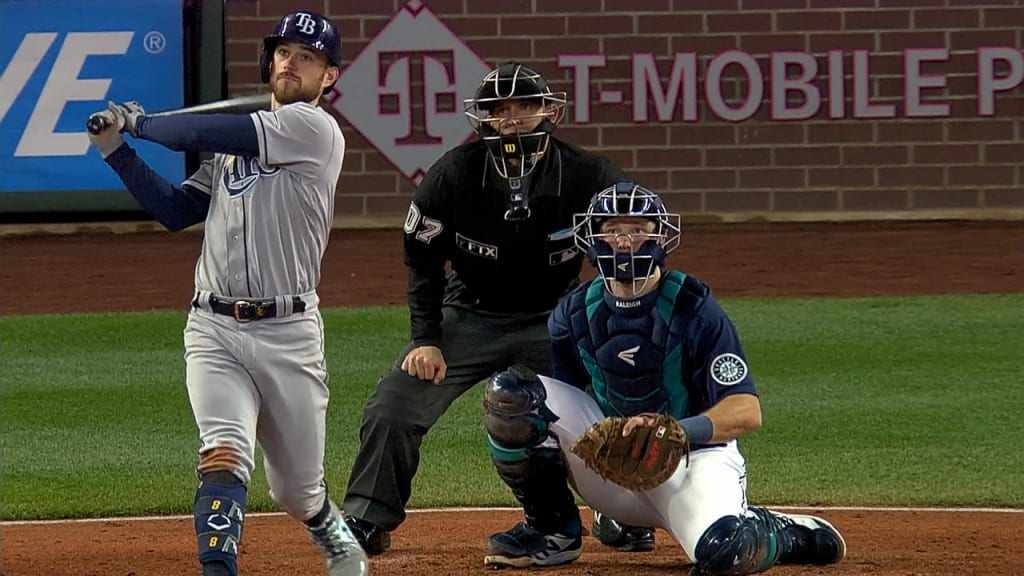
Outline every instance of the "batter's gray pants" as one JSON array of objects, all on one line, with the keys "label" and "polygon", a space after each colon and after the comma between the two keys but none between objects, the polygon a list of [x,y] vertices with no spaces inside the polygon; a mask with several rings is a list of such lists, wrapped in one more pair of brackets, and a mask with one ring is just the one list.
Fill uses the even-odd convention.
[{"label": "batter's gray pants", "polygon": [[415,378],[400,369],[401,362],[412,346],[403,350],[391,371],[384,375],[364,409],[360,433],[361,444],[352,469],[344,504],[345,513],[392,531],[406,518],[405,507],[411,493],[411,483],[418,468],[421,439],[458,397],[481,381],[515,363],[521,363],[543,374],[549,374],[551,363],[550,337],[547,328],[547,313],[523,315],[499,315],[446,306],[443,311],[441,348],[447,365],[446,379],[438,385]]}]

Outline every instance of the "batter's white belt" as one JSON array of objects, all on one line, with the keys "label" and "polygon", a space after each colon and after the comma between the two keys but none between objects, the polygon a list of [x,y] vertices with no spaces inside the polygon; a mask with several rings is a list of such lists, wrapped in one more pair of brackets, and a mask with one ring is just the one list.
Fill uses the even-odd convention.
[{"label": "batter's white belt", "polygon": [[270,318],[280,318],[314,309],[318,306],[318,297],[315,292],[299,295],[286,295],[267,298],[228,297],[217,295],[207,291],[197,291],[192,303],[193,307],[217,314],[232,317],[239,322],[247,322]]}]

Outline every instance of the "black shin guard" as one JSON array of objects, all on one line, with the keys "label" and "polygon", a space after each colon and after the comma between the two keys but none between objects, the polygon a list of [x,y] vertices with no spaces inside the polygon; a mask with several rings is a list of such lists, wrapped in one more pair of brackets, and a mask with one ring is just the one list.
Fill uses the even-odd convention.
[{"label": "black shin guard", "polygon": [[583,532],[579,512],[572,492],[569,488],[566,467],[560,450],[555,447],[543,447],[550,435],[548,425],[558,418],[545,406],[546,394],[543,384],[534,372],[522,366],[513,366],[509,370],[495,374],[488,381],[484,398],[485,422],[492,459],[500,476],[523,506],[527,522],[532,528],[548,534],[559,533],[569,536],[578,536]]},{"label": "black shin guard", "polygon": [[521,458],[507,459],[510,451],[503,451],[501,459],[495,454],[492,440],[492,459],[502,480],[507,484],[518,501],[522,504],[527,524],[544,533],[558,533],[568,536],[579,536],[582,532],[580,513],[568,484],[567,474],[560,450],[543,448],[525,451]]},{"label": "black shin guard", "polygon": [[237,557],[245,511],[247,489],[242,481],[229,472],[215,472],[204,474],[197,490],[193,506],[193,510],[198,547],[198,560],[204,567],[204,574],[220,572],[233,576],[237,575]]}]

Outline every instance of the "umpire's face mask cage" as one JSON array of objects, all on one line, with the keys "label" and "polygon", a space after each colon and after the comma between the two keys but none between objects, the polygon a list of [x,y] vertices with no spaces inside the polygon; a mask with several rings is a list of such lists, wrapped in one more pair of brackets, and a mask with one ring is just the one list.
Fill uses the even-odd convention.
[{"label": "umpire's face mask cage", "polygon": [[668,213],[658,194],[628,181],[619,183],[600,192],[593,197],[587,212],[574,214],[574,233],[575,241],[602,278],[607,289],[611,291],[613,281],[631,286],[633,296],[643,293],[657,269],[664,265],[667,254],[679,246],[681,234],[681,216],[677,213]]},{"label": "umpire's face mask cage", "polygon": [[471,125],[488,148],[492,162],[498,174],[509,181],[511,190],[516,190],[520,180],[531,173],[547,150],[550,135],[564,116],[566,92],[553,93],[541,75],[531,68],[511,62],[490,72],[482,81],[473,98],[464,100],[464,112]]}]

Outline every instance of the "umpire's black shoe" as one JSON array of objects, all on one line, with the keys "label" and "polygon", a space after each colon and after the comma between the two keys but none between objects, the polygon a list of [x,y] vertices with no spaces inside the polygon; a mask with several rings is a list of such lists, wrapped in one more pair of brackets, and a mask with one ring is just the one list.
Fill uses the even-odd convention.
[{"label": "umpire's black shoe", "polygon": [[633,526],[622,524],[595,510],[591,533],[603,544],[620,551],[631,552],[643,552],[655,550],[655,537],[653,528]]},{"label": "umpire's black shoe", "polygon": [[391,539],[390,532],[379,527],[369,522],[350,515],[345,515],[345,522],[353,533],[364,551],[370,556],[380,555],[391,548]]}]

